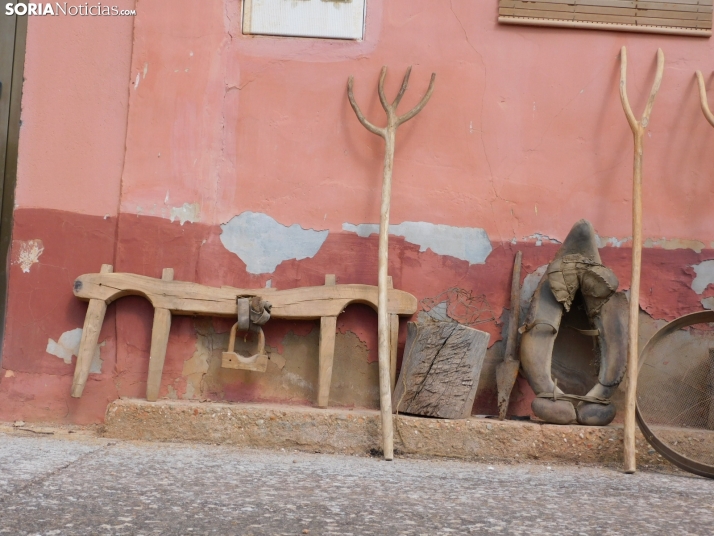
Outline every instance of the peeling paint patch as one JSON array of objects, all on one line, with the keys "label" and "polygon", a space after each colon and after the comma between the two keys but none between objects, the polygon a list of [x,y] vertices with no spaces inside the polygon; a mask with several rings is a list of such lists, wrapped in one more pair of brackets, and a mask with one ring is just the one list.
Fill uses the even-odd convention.
[{"label": "peeling paint patch", "polygon": [[172,222],[179,220],[181,226],[182,225],[187,222],[194,223],[200,221],[200,205],[197,203],[185,203],[180,207],[171,207],[170,220]]},{"label": "peeling paint patch", "polygon": [[14,371],[10,370],[7,370],[5,373],[5,377],[8,378],[14,377],[15,375]]},{"label": "peeling paint patch", "polygon": [[691,283],[691,287],[696,293],[701,295],[708,286],[714,282],[714,260],[708,260],[692,266],[696,274],[696,276]]},{"label": "peeling paint patch", "polygon": [[48,342],[46,352],[63,359],[66,364],[71,364],[72,356],[78,354],[82,333],[82,328],[77,328],[63,333],[57,342],[52,339],[48,339]]},{"label": "peeling paint patch", "polygon": [[[71,365],[72,361],[72,356],[78,356],[83,330],[81,327],[65,332],[60,336],[58,342],[48,338],[48,343],[46,348],[46,352],[63,360],[66,364]],[[95,374],[100,374],[102,369],[103,361],[101,357],[101,347],[105,346],[106,340],[96,346],[90,367],[90,373]]]},{"label": "peeling paint patch", "polygon": [[426,318],[439,322],[454,322],[473,327],[479,324],[495,320],[492,308],[485,296],[474,296],[470,290],[453,287],[432,298],[426,298],[421,301],[423,311],[419,313],[419,320],[426,321]]},{"label": "peeling paint patch", "polygon": [[540,233],[534,233],[534,234],[527,236],[522,239],[525,241],[535,241],[535,245],[539,247],[544,243],[561,244],[562,242],[556,239]]},{"label": "peeling paint patch", "polygon": [[[481,228],[459,227],[423,222],[412,222],[408,221],[395,225],[389,225],[389,231],[390,235],[403,237],[407,242],[418,245],[422,252],[428,249],[439,255],[445,255],[469,262],[471,264],[484,264],[492,249],[490,240],[485,230]],[[344,223],[342,227],[344,231],[353,232],[363,238],[379,233],[379,224],[358,224]]]},{"label": "peeling paint patch", "polygon": [[704,309],[710,310],[714,310],[714,297],[709,297],[701,300],[701,303]]},{"label": "peeling paint patch", "polygon": [[369,347],[351,330],[344,333],[338,333],[336,337],[335,358],[330,396],[330,405],[340,406],[357,406],[373,408],[379,408],[379,377],[377,360],[369,362]]},{"label": "peeling paint patch", "polygon": [[[207,317],[195,319],[194,324],[196,335],[195,351],[192,356],[183,363],[182,375],[186,380],[185,393],[180,397],[187,400],[194,399],[205,400],[207,388],[207,373],[210,377],[211,363],[216,364],[216,360],[220,369],[220,352],[228,347],[228,333],[217,333],[214,328],[212,320]],[[171,395],[171,387],[168,394]]]},{"label": "peeling paint patch", "polygon": [[627,237],[620,239],[616,237],[602,237],[596,234],[596,243],[598,248],[602,248],[607,246],[620,248],[624,244],[632,240],[632,237]]},{"label": "peeling paint patch", "polygon": [[649,238],[644,241],[643,247],[648,248],[661,248],[666,250],[685,249],[690,249],[699,254],[706,246],[704,243],[696,240],[680,239],[668,239],[664,237],[660,239],[655,239]]},{"label": "peeling paint patch", "polygon": [[309,382],[301,376],[295,373],[288,371],[283,371],[282,378],[286,381],[292,385],[297,387],[300,389],[310,392],[314,392],[314,386]]},{"label": "peeling paint patch", "polygon": [[[674,239],[663,238],[648,238],[643,241],[643,248],[659,248],[667,250],[686,249],[690,249],[699,254],[707,246],[703,242],[696,240],[672,238]],[[602,237],[596,234],[596,243],[599,248],[610,246],[618,248],[633,240],[631,236],[622,238],[612,237]]]},{"label": "peeling paint patch", "polygon": [[187,399],[191,399],[195,398],[196,394],[200,394],[203,378],[209,369],[209,363],[213,350],[213,344],[212,337],[214,334],[212,326],[205,327],[197,323],[196,328],[197,339],[196,340],[196,349],[192,357],[185,361],[183,367],[182,376],[186,377],[186,390],[182,398]]},{"label": "peeling paint patch", "polygon": [[247,272],[254,274],[273,273],[280,263],[293,259],[300,260],[313,257],[320,249],[327,238],[329,230],[319,231],[311,229],[305,229],[298,225],[284,226],[266,214],[246,211],[231,219],[228,223],[221,225],[222,232],[220,238],[221,242],[227,250],[237,255],[246,265]]},{"label": "peeling paint patch", "polygon": [[44,250],[44,246],[42,240],[38,239],[23,241],[14,241],[15,260],[13,260],[13,264],[19,264],[24,274],[25,273],[29,273],[32,265],[39,262],[39,258]]},{"label": "peeling paint patch", "polygon": [[281,355],[275,352],[270,352],[269,355],[269,360],[278,367],[279,370],[282,370],[285,366],[287,362],[287,360]]}]

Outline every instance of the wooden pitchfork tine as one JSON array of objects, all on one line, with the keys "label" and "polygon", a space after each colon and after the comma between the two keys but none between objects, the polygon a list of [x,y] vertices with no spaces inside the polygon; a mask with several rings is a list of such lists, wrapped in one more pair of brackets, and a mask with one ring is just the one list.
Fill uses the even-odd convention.
[{"label": "wooden pitchfork tine", "polygon": [[621,69],[620,92],[622,106],[634,136],[633,209],[632,271],[629,306],[628,339],[627,382],[624,424],[624,467],[626,473],[634,473],[636,469],[635,442],[635,416],[638,367],[638,329],[640,278],[642,250],[642,180],[644,135],[649,122],[654,103],[662,81],[665,59],[662,49],[657,50],[657,70],[653,86],[641,120],[636,119],[630,106],[627,94],[627,59],[626,46],[621,48]]},{"label": "wooden pitchfork tine", "polygon": [[353,93],[353,76],[348,77],[348,95],[349,101],[360,123],[369,131],[385,139],[385,150],[380,218],[378,277],[378,342],[380,403],[384,459],[393,460],[393,434],[390,368],[390,325],[388,311],[388,234],[392,176],[394,161],[396,131],[398,127],[418,114],[425,106],[433,93],[436,74],[432,73],[431,80],[427,91],[421,100],[412,110],[401,116],[397,115],[397,108],[407,89],[412,66],[407,69],[401,88],[390,106],[384,92],[384,83],[388,68],[384,66],[381,71],[378,87],[379,100],[387,115],[387,126],[382,128],[376,126],[367,120],[355,100]]},{"label": "wooden pitchfork tine", "polygon": [[705,117],[710,124],[714,127],[714,115],[710,109],[707,98],[706,89],[704,78],[701,71],[696,71],[700,95],[701,107]]}]

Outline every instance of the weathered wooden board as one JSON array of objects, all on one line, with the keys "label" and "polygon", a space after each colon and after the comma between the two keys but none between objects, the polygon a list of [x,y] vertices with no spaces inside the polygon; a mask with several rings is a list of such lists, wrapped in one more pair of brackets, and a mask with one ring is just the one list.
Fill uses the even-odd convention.
[{"label": "weathered wooden board", "polygon": [[409,322],[408,331],[403,364],[393,397],[393,404],[397,412],[410,414],[453,419],[470,417],[490,336],[486,333],[460,324],[448,322],[437,322],[417,323]]}]

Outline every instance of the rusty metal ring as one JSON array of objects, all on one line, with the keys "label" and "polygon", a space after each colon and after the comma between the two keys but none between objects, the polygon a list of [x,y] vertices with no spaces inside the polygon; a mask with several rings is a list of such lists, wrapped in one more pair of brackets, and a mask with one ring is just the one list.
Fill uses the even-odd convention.
[{"label": "rusty metal ring", "polygon": [[[680,454],[669,447],[658,438],[645,422],[639,410],[639,404],[636,404],[636,419],[641,430],[646,439],[655,450],[674,465],[684,470],[697,475],[709,478],[714,478],[714,466],[703,464]],[[702,323],[714,322],[714,311],[702,311],[680,317],[667,324],[655,333],[647,343],[640,354],[638,365],[638,376],[643,364],[653,349],[662,339],[679,329]]]}]

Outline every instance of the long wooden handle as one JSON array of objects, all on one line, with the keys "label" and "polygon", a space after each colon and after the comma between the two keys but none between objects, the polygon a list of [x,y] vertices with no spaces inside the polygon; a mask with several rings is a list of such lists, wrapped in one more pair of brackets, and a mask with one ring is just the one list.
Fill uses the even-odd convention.
[{"label": "long wooden handle", "polygon": [[714,115],[709,107],[707,96],[705,83],[704,78],[701,71],[696,71],[697,80],[699,89],[700,96],[700,100],[701,108],[705,117],[710,124],[714,127]]},{"label": "long wooden handle", "polygon": [[390,361],[390,336],[391,332],[389,314],[387,307],[389,285],[388,280],[388,240],[391,197],[391,186],[396,128],[387,128],[384,168],[380,222],[378,262],[378,352],[379,374],[380,408],[382,415],[382,427],[383,449],[385,460],[393,460],[393,432],[391,394]]},{"label": "long wooden handle", "polygon": [[518,328],[520,313],[520,279],[522,259],[522,252],[518,251],[515,257],[513,271],[511,295],[511,318],[509,322],[509,327],[504,358],[504,360],[512,360],[516,359],[516,352]]},{"label": "long wooden handle", "polygon": [[637,121],[630,106],[627,94],[627,58],[626,47],[621,48],[621,69],[620,92],[623,108],[634,137],[633,197],[632,246],[632,265],[629,308],[628,339],[627,381],[624,427],[624,469],[626,473],[634,473],[636,469],[635,434],[635,415],[638,366],[639,300],[642,248],[642,185],[644,136],[663,76],[664,64],[664,54],[660,48],[657,53],[657,69],[655,79],[641,120]]}]

